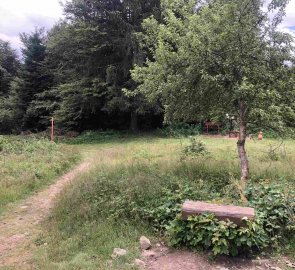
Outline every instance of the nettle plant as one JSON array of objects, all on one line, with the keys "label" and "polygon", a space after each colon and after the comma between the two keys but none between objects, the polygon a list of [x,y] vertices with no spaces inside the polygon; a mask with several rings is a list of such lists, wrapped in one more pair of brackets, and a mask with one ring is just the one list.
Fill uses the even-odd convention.
[{"label": "nettle plant", "polygon": [[246,227],[239,227],[234,223],[230,221],[221,221],[217,219],[211,214],[206,214],[202,215],[189,217],[187,220],[182,220],[180,215],[167,227],[168,234],[170,237],[170,243],[174,246],[185,246],[193,249],[197,248],[212,249],[214,255],[222,254],[235,256],[242,252],[244,254],[253,252],[265,247],[268,245],[268,238],[266,233],[259,222],[246,221]]},{"label": "nettle plant", "polygon": [[194,188],[188,184],[184,184],[182,185],[180,184],[175,186],[175,189],[171,190],[171,189],[164,188],[161,193],[162,193],[160,198],[155,205],[149,204],[139,208],[139,212],[141,213],[142,218],[148,220],[152,226],[155,231],[162,233],[166,230],[167,225],[181,212],[181,206],[183,202],[187,199],[195,199],[200,196],[199,192]]},{"label": "nettle plant", "polygon": [[179,214],[166,228],[172,246],[185,246],[192,249],[200,248],[205,249],[212,249],[214,255],[218,255],[222,254],[234,256],[241,254],[247,254],[256,253],[270,247],[274,248],[278,248],[280,244],[287,235],[295,232],[295,192],[285,193],[277,186],[260,185],[256,186],[250,184],[246,191],[246,195],[250,205],[256,209],[256,216],[255,221],[245,220],[245,226],[239,227],[231,221],[220,221],[211,214],[207,214],[191,217],[186,220],[182,220]]},{"label": "nettle plant", "polygon": [[249,201],[249,204],[256,209],[257,217],[261,222],[264,229],[268,235],[269,239],[273,246],[277,246],[284,236],[290,232],[295,232],[295,193],[290,187],[290,191],[286,192],[281,191],[278,186],[261,185],[257,186],[249,185],[246,191],[246,195]]}]

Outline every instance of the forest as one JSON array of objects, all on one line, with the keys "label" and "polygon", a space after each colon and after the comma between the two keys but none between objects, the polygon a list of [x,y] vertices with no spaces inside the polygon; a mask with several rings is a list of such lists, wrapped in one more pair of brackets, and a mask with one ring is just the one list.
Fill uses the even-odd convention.
[{"label": "forest", "polygon": [[[21,34],[22,47],[20,56],[13,50],[8,42],[0,41],[0,130],[4,133],[18,133],[22,131],[42,131],[50,125],[50,119],[53,115],[60,128],[81,131],[87,129],[128,129],[137,130],[138,126],[143,129],[147,129],[160,126],[163,118],[163,111],[160,102],[150,102],[141,94],[132,93],[137,88],[137,84],[131,77],[130,70],[137,64],[141,65],[149,55],[148,51],[140,48],[136,35],[142,31],[141,23],[146,18],[152,15],[160,20],[160,4],[158,0],[146,1],[115,1],[75,1],[66,3],[64,7],[65,19],[61,20],[51,29],[47,32],[43,29],[37,28],[34,32]],[[123,89],[128,89],[131,93],[127,94]]]},{"label": "forest", "polygon": [[[265,1],[256,1],[250,4],[237,1],[230,2],[218,1],[208,8],[210,1],[167,1],[153,0],[149,1],[125,0],[86,1],[76,0],[66,2],[63,8],[64,16],[49,32],[37,27],[34,32],[20,34],[22,43],[21,56],[14,50],[8,42],[0,41],[0,132],[5,133],[36,132],[46,130],[50,125],[50,118],[54,117],[59,129],[80,131],[87,130],[150,130],[174,122],[200,123],[205,120],[225,121],[225,115],[231,114],[238,119],[243,113],[249,132],[263,128],[281,131],[295,127],[294,99],[294,44],[292,35],[278,31],[278,27],[283,19],[287,1],[271,1],[265,13],[259,8]],[[267,14],[274,14],[272,19]]]}]

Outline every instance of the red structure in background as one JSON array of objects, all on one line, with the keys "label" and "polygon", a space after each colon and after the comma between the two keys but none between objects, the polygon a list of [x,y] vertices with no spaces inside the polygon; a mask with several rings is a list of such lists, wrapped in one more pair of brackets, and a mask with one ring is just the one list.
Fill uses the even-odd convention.
[{"label": "red structure in background", "polygon": [[209,135],[209,131],[211,128],[211,130],[213,129],[218,131],[218,135],[220,135],[220,125],[221,125],[220,123],[212,122],[205,122],[206,132],[207,135]]},{"label": "red structure in background", "polygon": [[230,131],[229,134],[229,138],[238,138],[239,136],[239,131],[233,130],[234,131]]}]

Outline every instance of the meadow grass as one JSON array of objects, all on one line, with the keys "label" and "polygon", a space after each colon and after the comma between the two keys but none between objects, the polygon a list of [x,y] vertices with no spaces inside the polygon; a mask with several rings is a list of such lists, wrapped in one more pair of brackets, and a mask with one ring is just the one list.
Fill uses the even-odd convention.
[{"label": "meadow grass", "polygon": [[[36,263],[40,269],[137,269],[130,265],[139,254],[139,237],[143,234],[154,239],[161,237],[160,233],[155,233],[149,223],[138,215],[145,207],[157,206],[163,195],[163,189],[170,189],[177,194],[178,190],[187,184],[191,185],[195,191],[194,195],[196,199],[225,203],[239,203],[239,196],[235,181],[239,176],[239,164],[236,151],[236,141],[232,139],[207,137],[201,137],[211,155],[192,159],[183,156],[183,148],[188,143],[188,139],[181,139],[163,138],[155,136],[139,136],[137,137],[118,137],[95,144],[93,139],[89,145],[85,144],[79,147],[86,153],[95,149],[95,167],[88,173],[81,176],[64,190],[60,197],[52,215],[44,227],[44,233],[40,235],[38,241],[47,245],[41,245],[36,256]],[[285,141],[283,146],[274,153],[268,150],[275,148],[279,141],[267,139],[262,141],[247,141],[247,148],[250,162],[252,182],[276,183],[286,190],[295,188],[295,142],[291,140]],[[128,250],[128,256],[120,260],[116,260],[110,263],[110,256],[114,247],[124,248]],[[294,242],[290,241],[287,246],[289,255],[295,250]]]},{"label": "meadow grass", "polygon": [[70,146],[53,143],[45,139],[26,136],[0,136],[0,213],[4,210],[6,205],[17,201],[24,198],[33,192],[50,183],[59,175],[60,175],[70,168],[74,163],[78,161],[79,155],[77,150]]}]

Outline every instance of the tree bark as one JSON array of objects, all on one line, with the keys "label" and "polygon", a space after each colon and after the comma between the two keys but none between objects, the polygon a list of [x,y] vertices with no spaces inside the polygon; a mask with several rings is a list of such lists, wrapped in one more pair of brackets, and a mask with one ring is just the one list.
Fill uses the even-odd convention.
[{"label": "tree bark", "polygon": [[132,110],[131,112],[130,123],[130,130],[133,132],[137,132],[138,130],[138,119],[137,114],[136,112]]},{"label": "tree bark", "polygon": [[241,201],[245,203],[247,202],[247,198],[245,196],[245,191],[244,193],[249,177],[249,164],[246,151],[245,149],[246,135],[247,135],[246,131],[247,127],[246,114],[246,107],[244,102],[240,102],[239,105],[240,116],[239,127],[240,127],[239,138],[237,144],[238,151],[240,160],[241,172],[240,184],[238,185]]},{"label": "tree bark", "polygon": [[244,184],[248,181],[249,175],[249,164],[246,151],[245,149],[246,135],[247,122],[246,121],[246,107],[244,103],[245,102],[240,102],[239,106],[240,108],[240,122],[239,120],[240,129],[239,138],[237,144],[241,167],[241,182],[244,182]]}]

